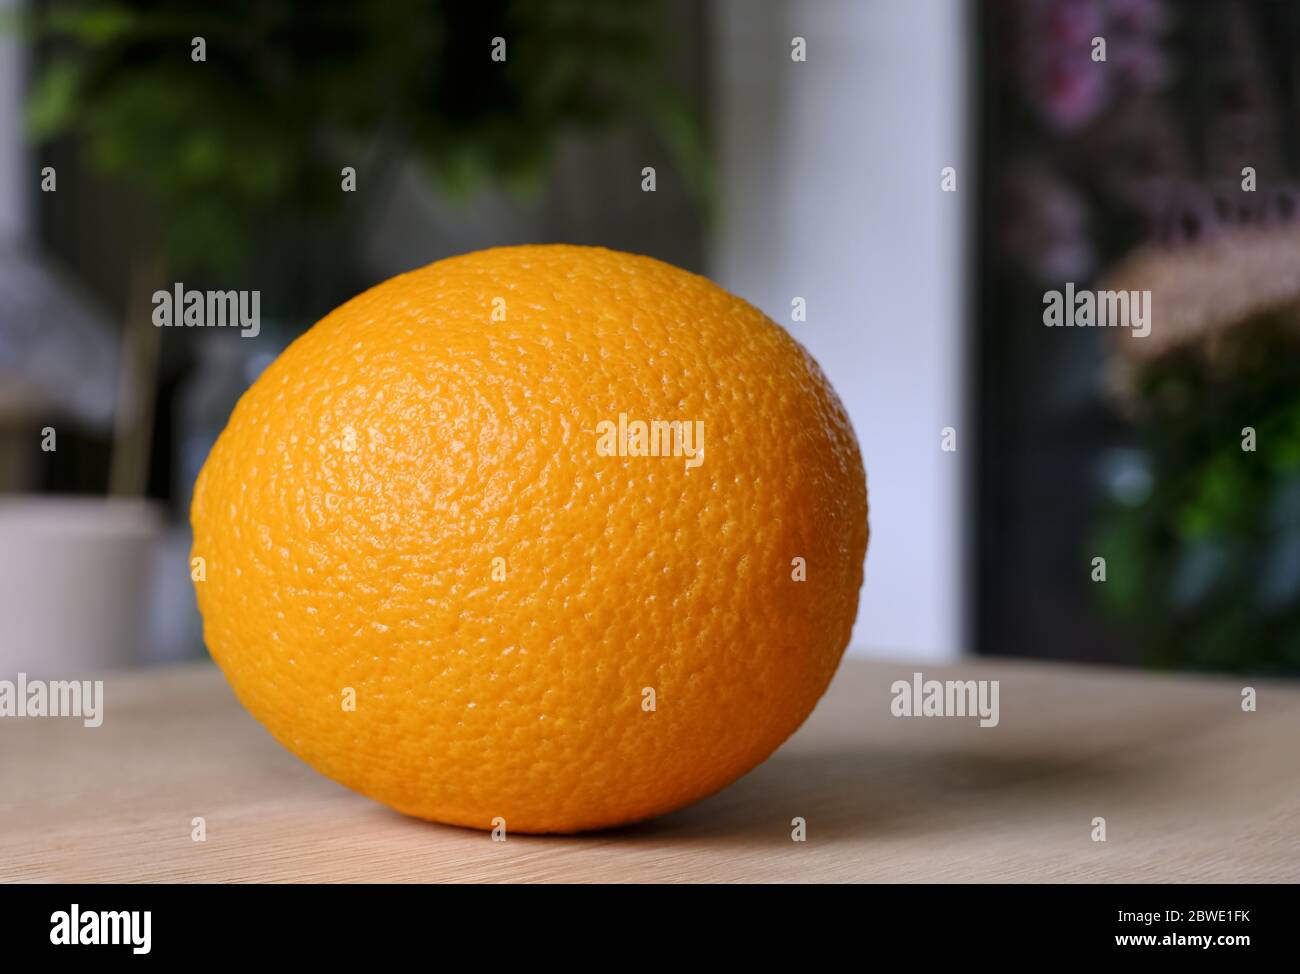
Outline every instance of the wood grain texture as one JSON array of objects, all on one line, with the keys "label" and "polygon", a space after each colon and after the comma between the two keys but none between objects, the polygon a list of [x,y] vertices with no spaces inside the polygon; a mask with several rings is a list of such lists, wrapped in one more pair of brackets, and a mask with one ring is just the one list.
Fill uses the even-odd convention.
[{"label": "wood grain texture", "polygon": [[[239,706],[216,668],[203,664],[107,677],[104,726],[93,730],[72,719],[0,718],[0,880],[82,882],[623,881],[1300,881],[1300,688],[1259,682],[1258,713],[1241,711],[1241,681],[1160,676],[1089,668],[999,662],[923,668],[927,678],[1000,679],[1001,723],[990,729],[963,718],[893,718],[890,683],[910,677],[916,665],[845,661],[829,692],[805,727],[766,763],[726,790],[681,812],[638,826],[570,838],[511,836],[503,843],[481,833],[409,820],[331,783],[289,755]],[[1093,817],[1106,817],[1107,842],[1091,841]],[[191,841],[193,817],[206,818],[207,842]],[[791,819],[807,821],[807,842],[791,841]]]}]

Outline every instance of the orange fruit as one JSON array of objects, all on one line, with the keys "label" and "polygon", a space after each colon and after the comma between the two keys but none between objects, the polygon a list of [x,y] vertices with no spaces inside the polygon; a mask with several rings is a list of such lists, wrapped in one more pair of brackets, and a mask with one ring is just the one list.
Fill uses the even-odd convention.
[{"label": "orange fruit", "polygon": [[575,245],[496,248],[445,260],[381,283],[332,312],[292,344],[243,395],[202,470],[192,501],[193,556],[205,559],[205,580],[195,583],[207,644],[243,704],[283,745],[326,776],[405,813],[445,823],[531,832],[566,832],[616,825],[668,812],[716,791],[764,760],[809,715],[836,670],[854,622],[868,533],[865,475],[847,414],[817,365],[796,341],[759,311],[701,277],[646,257]]}]

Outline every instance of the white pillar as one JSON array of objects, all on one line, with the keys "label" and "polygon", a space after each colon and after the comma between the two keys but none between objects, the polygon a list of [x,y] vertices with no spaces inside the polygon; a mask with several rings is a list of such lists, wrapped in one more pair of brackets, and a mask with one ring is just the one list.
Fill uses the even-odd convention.
[{"label": "white pillar", "polygon": [[[0,30],[0,242],[11,241],[25,237],[30,219],[27,203],[29,196],[27,151],[23,138],[23,95],[26,90],[25,65],[23,42],[13,29]],[[0,22],[9,21],[21,7],[21,0],[0,0]]]},{"label": "white pillar", "polygon": [[[976,190],[963,130],[967,92],[964,4],[951,0],[716,0],[714,8],[713,99],[721,213],[711,245],[711,274],[725,287],[755,303],[803,342],[826,370],[852,416],[867,466],[872,531],[863,597],[852,646],[860,653],[939,660],[954,658],[964,650],[963,464],[975,448],[973,418],[964,412],[963,335],[971,313],[965,298],[963,250],[967,204]],[[957,429],[957,453],[940,451],[941,429]],[[957,170],[957,193],[941,192],[941,168]],[[791,323],[792,298],[807,300],[807,323]],[[791,39],[806,38],[807,62],[791,60]]]}]

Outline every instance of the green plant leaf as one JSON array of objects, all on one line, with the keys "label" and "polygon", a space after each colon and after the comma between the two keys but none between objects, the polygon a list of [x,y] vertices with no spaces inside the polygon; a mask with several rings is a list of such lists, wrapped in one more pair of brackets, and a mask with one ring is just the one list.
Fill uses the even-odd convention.
[{"label": "green plant leaf", "polygon": [[62,133],[69,127],[78,112],[83,69],[81,63],[66,57],[52,59],[36,76],[27,100],[26,111],[27,133],[32,139],[41,141]]},{"label": "green plant leaf", "polygon": [[124,37],[136,27],[136,18],[133,12],[115,4],[97,4],[93,6],[76,7],[54,6],[44,18],[44,26],[50,33],[72,38],[92,47],[105,45]]}]

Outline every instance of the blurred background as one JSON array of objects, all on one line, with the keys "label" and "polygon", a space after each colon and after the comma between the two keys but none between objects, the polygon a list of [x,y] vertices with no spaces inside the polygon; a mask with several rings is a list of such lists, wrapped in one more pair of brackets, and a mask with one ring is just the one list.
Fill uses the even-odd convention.
[{"label": "blurred background", "polygon": [[[853,653],[931,661],[987,654],[1238,672],[1300,675],[1300,195],[1300,6],[1289,0],[909,0],[628,0],[620,5],[554,0],[232,3],[0,0],[0,670],[66,674],[204,655],[190,579],[187,509],[194,477],[239,395],[285,345],[338,303],[393,274],[457,253],[499,244],[564,241],[642,252],[708,275],[784,324],[822,363],[854,419],[868,468],[873,534]],[[1114,282],[1154,292],[1152,337],[1042,326],[1045,292]],[[149,295],[179,280],[188,288],[261,291],[262,332],[153,328]],[[493,38],[506,39],[506,60],[491,60]],[[355,169],[355,191],[341,191],[343,168]]]}]

